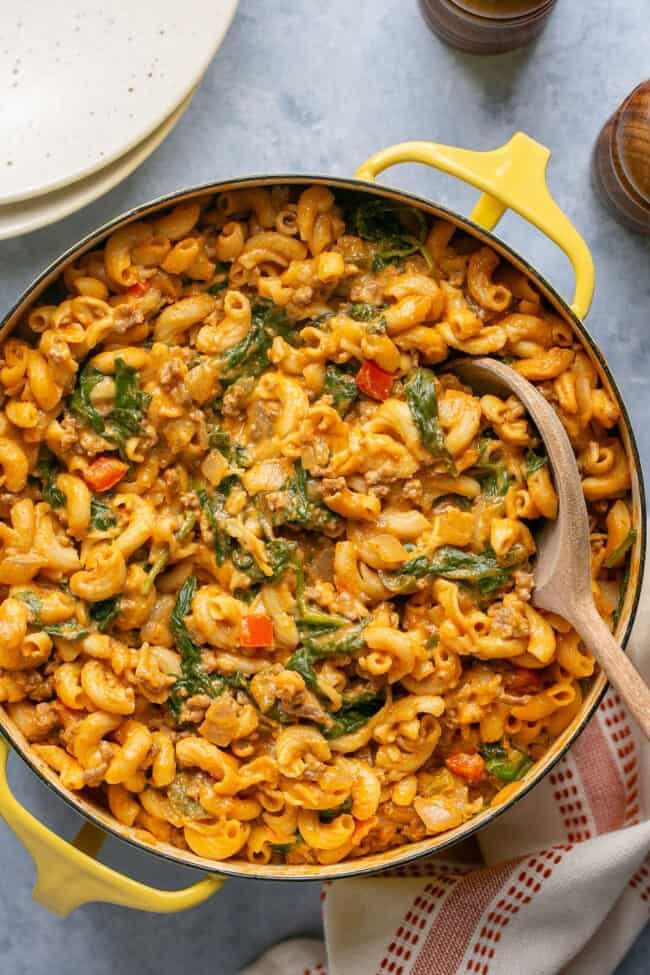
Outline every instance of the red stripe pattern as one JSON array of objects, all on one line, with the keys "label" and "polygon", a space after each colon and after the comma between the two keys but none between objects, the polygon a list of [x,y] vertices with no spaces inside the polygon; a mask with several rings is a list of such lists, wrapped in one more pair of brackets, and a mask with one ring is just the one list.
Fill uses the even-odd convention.
[{"label": "red stripe pattern", "polygon": [[521,864],[516,877],[499,900],[487,914],[472,948],[472,957],[467,960],[465,972],[474,975],[489,975],[490,964],[496,953],[503,934],[513,917],[517,915],[522,907],[529,905],[544,883],[551,875],[571,846],[558,846],[548,850],[543,850],[529,858]]},{"label": "red stripe pattern", "polygon": [[600,721],[594,720],[589,725],[573,751],[573,755],[580,778],[589,806],[592,811],[597,835],[619,828],[624,821],[625,803],[623,784],[619,768]]},{"label": "red stripe pattern", "polygon": [[641,900],[650,906],[650,854],[635,875],[631,879],[629,883],[630,887],[637,892]]},{"label": "red stripe pattern", "polygon": [[624,808],[621,826],[634,825],[640,821],[639,791],[639,761],[638,750],[632,734],[628,716],[618,695],[611,690],[605,697],[600,712],[603,716],[607,735],[611,743],[623,782],[624,798]]},{"label": "red stripe pattern", "polygon": [[427,931],[425,941],[412,969],[412,975],[446,975],[456,971],[462,960],[484,912],[517,867],[517,862],[512,862],[481,870],[459,880],[447,898]]},{"label": "red stripe pattern", "polygon": [[461,874],[455,869],[445,864],[429,863],[422,867],[426,870],[426,876],[432,879],[415,898],[389,944],[377,970],[377,975],[401,975],[412,971],[411,962],[430,921],[431,916],[438,906],[440,900],[444,898],[458,880]]},{"label": "red stripe pattern", "polygon": [[549,775],[549,781],[553,789],[553,797],[563,818],[566,840],[570,843],[580,842],[590,839],[592,835],[593,823],[591,819],[591,811],[582,787],[582,779],[578,777],[573,757],[570,753],[564,757]]}]

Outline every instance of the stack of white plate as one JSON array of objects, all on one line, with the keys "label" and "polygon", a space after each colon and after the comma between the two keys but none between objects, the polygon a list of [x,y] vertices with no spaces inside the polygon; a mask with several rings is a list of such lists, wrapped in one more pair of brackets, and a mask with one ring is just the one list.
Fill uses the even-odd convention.
[{"label": "stack of white plate", "polygon": [[91,0],[34,0],[22,4],[0,3],[0,186],[0,240],[50,224],[88,204],[123,180],[154,151],[184,113],[207,67],[222,42],[236,10],[238,0]]}]

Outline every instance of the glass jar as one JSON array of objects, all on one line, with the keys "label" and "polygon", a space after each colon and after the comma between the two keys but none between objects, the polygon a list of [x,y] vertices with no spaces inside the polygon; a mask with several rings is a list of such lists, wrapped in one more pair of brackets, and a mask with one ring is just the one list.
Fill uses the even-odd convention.
[{"label": "glass jar", "polygon": [[527,44],[540,34],[557,0],[420,0],[421,9],[431,28],[446,42],[453,46],[472,53],[489,54],[506,52]]},{"label": "glass jar", "polygon": [[638,86],[604,125],[594,147],[592,170],[594,185],[605,205],[620,222],[631,229],[644,233],[650,233],[650,79]]}]

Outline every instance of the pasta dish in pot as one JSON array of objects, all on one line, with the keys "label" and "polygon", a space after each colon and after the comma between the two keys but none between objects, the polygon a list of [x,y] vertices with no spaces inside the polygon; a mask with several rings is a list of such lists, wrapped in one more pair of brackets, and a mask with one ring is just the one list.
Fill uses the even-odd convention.
[{"label": "pasta dish in pot", "polygon": [[198,198],[113,231],[105,245],[72,263],[0,349],[0,700],[39,758],[58,773],[63,788],[91,795],[147,843],[162,841],[211,859],[241,858],[256,863],[329,864],[413,842],[458,826],[512,790],[578,712],[595,663],[566,621],[531,606],[536,530],[557,513],[557,499],[542,443],[517,399],[475,394],[446,368],[451,355],[501,356],[542,391],[556,409],[574,446],[590,515],[593,587],[599,611],[614,626],[624,593],[626,556],[634,540],[628,462],[617,431],[619,412],[570,326],[552,311],[524,276],[475,239],[400,202],[315,186],[246,189]]}]

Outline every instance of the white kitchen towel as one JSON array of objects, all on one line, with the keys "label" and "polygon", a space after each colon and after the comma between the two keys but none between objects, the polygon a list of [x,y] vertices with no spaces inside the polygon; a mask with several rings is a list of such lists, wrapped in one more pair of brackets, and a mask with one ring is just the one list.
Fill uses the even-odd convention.
[{"label": "white kitchen towel", "polygon": [[[373,877],[341,880],[324,885],[323,911],[326,943],[297,939],[275,947],[241,975],[398,975],[610,975],[648,921],[650,905],[650,749],[614,691],[609,689],[598,711],[573,747],[527,797],[477,835],[484,864],[455,858],[455,849]],[[650,586],[647,572],[629,653],[641,672],[650,680]]]}]

